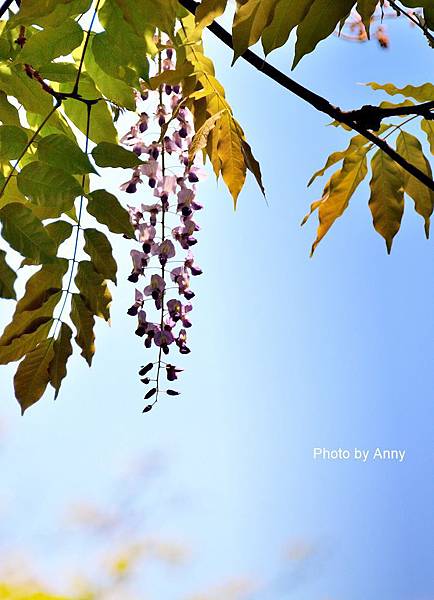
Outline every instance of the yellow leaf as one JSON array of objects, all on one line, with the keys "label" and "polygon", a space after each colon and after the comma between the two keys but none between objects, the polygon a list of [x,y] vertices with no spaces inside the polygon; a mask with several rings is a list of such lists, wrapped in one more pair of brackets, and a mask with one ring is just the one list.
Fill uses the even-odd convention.
[{"label": "yellow leaf", "polygon": [[425,119],[421,119],[421,126],[422,130],[426,133],[430,147],[431,154],[434,154],[434,121],[429,120]]},{"label": "yellow leaf", "polygon": [[[434,192],[412,175],[404,172],[404,191],[415,201],[415,211],[424,218],[425,224],[425,233],[427,238],[429,238],[430,219],[434,206]],[[422,146],[418,139],[413,135],[402,130],[397,140],[397,150],[405,159],[427,175],[432,178],[432,172],[430,164],[423,153]]]},{"label": "yellow leaf", "polygon": [[35,324],[35,330],[13,339],[10,344],[0,347],[0,364],[2,365],[19,360],[26,354],[34,349],[38,343],[46,339],[54,322],[53,318],[48,318],[46,319],[41,319],[39,324]]},{"label": "yellow leaf", "polygon": [[48,368],[54,354],[53,343],[53,339],[51,338],[41,342],[35,349],[28,353],[20,364],[14,377],[14,383],[15,395],[21,407],[21,413],[24,414],[25,410],[39,400],[43,394],[49,382],[49,377]]},{"label": "yellow leaf", "polygon": [[218,148],[218,153],[221,163],[221,174],[233,198],[235,206],[246,177],[246,167],[241,146],[241,142],[233,117],[226,111],[221,117],[220,122]]},{"label": "yellow leaf", "polygon": [[394,236],[399,231],[404,209],[404,192],[405,178],[402,168],[386,154],[382,150],[378,150],[372,160],[372,176],[370,184],[371,194],[369,202],[369,206],[372,214],[374,227],[379,234],[385,239],[388,253],[390,253]]},{"label": "yellow leaf", "polygon": [[79,263],[76,276],[74,281],[78,288],[85,303],[90,311],[95,315],[104,318],[107,322],[110,318],[110,312],[109,308],[112,300],[112,297],[103,276],[96,272],[93,266],[92,262],[84,260]]},{"label": "yellow leaf", "polygon": [[227,6],[228,0],[203,0],[198,6],[195,14],[195,18],[197,26],[200,30],[206,27],[211,24],[213,20],[214,20],[223,14]]},{"label": "yellow leaf", "polygon": [[213,129],[220,118],[226,109],[223,109],[215,114],[208,118],[205,122],[198,130],[195,134],[190,145],[189,150],[189,159],[190,165],[193,161],[197,153],[206,146],[208,137],[210,133]]},{"label": "yellow leaf", "polygon": [[[360,150],[349,155],[345,159],[342,168],[333,174],[326,186],[321,201],[312,205],[311,212],[318,208],[319,226],[317,232],[317,237],[312,246],[311,255],[313,254],[317,246],[321,240],[326,234],[334,223],[336,219],[342,215],[348,206],[351,198],[358,186],[365,177],[367,173],[367,163],[366,156],[367,148],[361,148]],[[304,221],[308,218],[309,214]]]},{"label": "yellow leaf", "polygon": [[271,51],[284,45],[287,41],[291,32],[305,17],[314,1],[315,0],[299,0],[295,3],[294,0],[279,0],[275,8],[272,21],[264,30],[262,34],[262,43],[265,55],[268,55]]}]

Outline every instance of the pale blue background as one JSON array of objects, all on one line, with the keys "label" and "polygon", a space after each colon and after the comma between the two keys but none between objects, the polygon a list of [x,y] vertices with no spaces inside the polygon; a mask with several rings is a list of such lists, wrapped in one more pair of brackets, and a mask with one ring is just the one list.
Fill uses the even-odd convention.
[{"label": "pale blue background", "polygon": [[[327,119],[240,61],[230,70],[231,55],[209,36],[207,50],[215,59],[218,75],[262,165],[269,204],[268,208],[250,177],[235,214],[222,182],[217,187],[212,176],[200,188],[205,209],[199,217],[203,228],[195,251],[205,274],[196,280],[190,356],[185,358],[181,397],[164,400],[151,414],[142,415],[143,389],[136,375],[137,366],[149,360],[125,312],[131,302],[132,286],[124,280],[129,268],[127,240],[115,243],[122,274],[113,305],[113,327],[97,324],[97,355],[90,371],[80,357],[73,359],[59,400],[53,405],[49,394],[21,418],[11,390],[12,368],[2,368],[4,439],[1,456],[2,538],[5,559],[11,546],[36,547],[32,558],[50,578],[65,584],[62,568],[81,570],[87,550],[78,537],[56,539],[55,530],[66,505],[83,498],[110,506],[126,489],[117,477],[134,456],[160,450],[166,467],[154,485],[130,480],[131,487],[146,500],[137,525],[157,536],[186,543],[193,553],[184,567],[143,574],[143,589],[153,598],[173,600],[233,578],[246,577],[257,584],[256,600],[428,600],[434,597],[432,562],[433,300],[432,243],[424,240],[422,220],[407,201],[402,230],[395,239],[392,255],[387,257],[383,240],[372,229],[366,184],[353,198],[350,208],[320,245],[313,260],[308,257],[316,226],[315,217],[303,230],[298,226],[310,203],[321,195],[321,182],[306,191],[306,182],[330,152],[346,146],[348,135],[326,125]],[[349,109],[384,98],[355,83],[370,81],[418,84],[430,79],[433,55],[422,36],[404,22],[387,23],[392,37],[391,50],[382,52],[375,43],[361,45],[330,39],[299,65],[294,77],[341,106]],[[407,449],[407,460],[402,464],[313,463],[313,446],[374,448],[378,446]],[[278,67],[289,72],[291,48],[271,56]],[[307,548],[296,561],[287,549],[298,543]],[[114,189],[125,179],[123,172],[109,177]]]}]

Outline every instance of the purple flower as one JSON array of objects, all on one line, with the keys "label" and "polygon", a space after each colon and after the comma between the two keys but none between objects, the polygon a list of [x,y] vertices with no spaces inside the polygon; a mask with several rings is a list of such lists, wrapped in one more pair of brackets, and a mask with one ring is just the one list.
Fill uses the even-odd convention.
[{"label": "purple flower", "polygon": [[161,178],[161,168],[158,162],[152,157],[150,160],[143,164],[139,168],[140,172],[148,178],[148,183],[151,188],[155,188],[158,182]]},{"label": "purple flower", "polygon": [[193,255],[191,251],[189,251],[186,258],[184,262],[184,266],[186,269],[190,269],[191,275],[196,276],[202,274],[202,270],[195,262],[194,256]]},{"label": "purple flower", "polygon": [[185,329],[181,329],[179,333],[178,337],[176,340],[176,344],[179,348],[181,354],[186,354],[190,353],[190,349],[186,346],[186,343],[187,337]]},{"label": "purple flower", "polygon": [[166,265],[168,259],[174,257],[176,253],[175,248],[171,240],[166,239],[162,243],[154,245],[152,249],[152,255],[158,255],[160,263],[163,267]]},{"label": "purple flower", "polygon": [[120,186],[120,189],[128,193],[135,193],[137,190],[137,185],[138,183],[142,183],[142,179],[141,179],[138,171],[134,171],[133,175],[130,180],[129,180]]},{"label": "purple flower", "polygon": [[177,379],[178,379],[177,374],[183,372],[183,369],[180,369],[173,365],[167,363],[166,368],[166,372],[167,378],[169,381],[173,381]]},{"label": "purple flower", "polygon": [[136,289],[135,292],[135,303],[128,309],[127,314],[131,316],[134,316],[138,314],[138,309],[142,307],[143,306],[143,302],[144,300],[143,295],[140,291]]},{"label": "purple flower", "polygon": [[162,299],[164,295],[165,286],[166,286],[164,279],[158,274],[153,274],[151,278],[151,284],[145,287],[143,292],[145,296],[150,296],[154,299],[155,303],[157,309],[160,310],[162,306]]}]

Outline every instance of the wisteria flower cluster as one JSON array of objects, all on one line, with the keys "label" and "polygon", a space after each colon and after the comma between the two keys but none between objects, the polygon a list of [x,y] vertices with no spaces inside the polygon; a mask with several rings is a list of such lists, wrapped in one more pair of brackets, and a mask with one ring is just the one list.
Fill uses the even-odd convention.
[{"label": "wisteria flower cluster", "polygon": [[[173,351],[188,355],[187,331],[192,325],[190,318],[192,307],[191,301],[195,295],[190,286],[191,278],[202,274],[190,248],[197,243],[196,233],[200,229],[195,219],[195,213],[203,208],[197,199],[197,184],[206,174],[197,160],[189,162],[189,150],[193,136],[192,115],[183,105],[182,91],[179,85],[165,84],[154,92],[144,91],[137,93],[138,120],[121,139],[121,143],[132,150],[143,162],[120,188],[127,193],[143,196],[144,202],[136,202],[134,206],[128,205],[131,221],[135,230],[137,246],[131,250],[132,270],[128,278],[136,286],[134,302],[127,312],[137,318],[136,335],[142,337],[146,348],[157,348],[157,360],[143,366],[138,372],[144,385],[152,385],[145,395],[145,400],[153,399],[152,403],[146,405],[143,412],[149,412],[158,400],[159,394],[178,395],[178,390],[162,389],[164,373],[168,382],[174,382],[183,369],[163,359]],[[172,70],[175,66],[174,50],[166,48],[164,58],[160,54],[159,63],[160,72]]]}]

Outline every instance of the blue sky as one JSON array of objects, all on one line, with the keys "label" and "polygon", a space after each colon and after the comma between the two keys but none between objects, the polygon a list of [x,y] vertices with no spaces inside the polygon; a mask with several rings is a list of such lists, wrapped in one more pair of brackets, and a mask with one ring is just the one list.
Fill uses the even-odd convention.
[{"label": "blue sky", "polygon": [[[195,254],[205,273],[196,282],[190,355],[185,358],[180,397],[164,399],[152,413],[142,416],[143,390],[136,372],[148,359],[125,311],[131,303],[132,286],[125,280],[129,270],[129,243],[123,240],[114,243],[121,272],[113,306],[112,326],[97,324],[97,354],[90,371],[82,359],[74,358],[57,403],[47,396],[21,418],[11,390],[12,367],[2,369],[4,440],[1,451],[3,523],[1,533],[2,547],[23,546],[33,551],[32,561],[62,588],[66,579],[56,567],[79,568],[87,551],[78,538],[54,543],[56,528],[66,506],[83,499],[111,508],[128,484],[143,501],[136,527],[162,539],[177,540],[192,549],[187,565],[170,572],[158,569],[142,581],[153,598],[175,599],[234,578],[246,577],[259,587],[254,600],[429,600],[434,592],[431,567],[432,543],[433,292],[432,243],[423,238],[423,222],[407,200],[402,229],[395,239],[391,257],[386,254],[384,242],[372,228],[366,183],[355,195],[348,211],[321,243],[313,260],[308,257],[316,226],[315,218],[302,229],[298,224],[321,190],[321,181],[308,190],[305,184],[331,151],[345,147],[348,134],[327,126],[327,119],[240,61],[230,70],[231,55],[208,36],[207,48],[233,107],[262,166],[269,207],[250,178],[234,211],[227,191],[210,176],[200,189],[205,209],[200,216],[202,230]],[[298,66],[293,77],[346,109],[384,98],[357,83],[370,81],[419,84],[427,81],[432,52],[420,34],[404,22],[388,23],[392,41],[389,51],[381,51],[376,44],[357,45],[331,38]],[[408,453],[404,463],[313,462],[312,447],[404,448]],[[125,470],[136,457],[159,452],[166,466],[152,485]],[[292,58],[291,46],[271,56],[271,61],[288,73]],[[114,191],[126,177],[115,171],[107,177]]]}]

